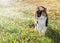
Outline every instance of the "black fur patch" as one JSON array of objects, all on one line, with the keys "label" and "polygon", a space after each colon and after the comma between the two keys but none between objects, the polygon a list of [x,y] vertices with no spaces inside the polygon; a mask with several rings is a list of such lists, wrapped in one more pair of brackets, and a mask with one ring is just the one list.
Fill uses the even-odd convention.
[{"label": "black fur patch", "polygon": [[47,17],[45,25],[47,28],[48,24],[48,17]]},{"label": "black fur patch", "polygon": [[42,11],[37,11],[37,17],[40,17],[42,13]]}]

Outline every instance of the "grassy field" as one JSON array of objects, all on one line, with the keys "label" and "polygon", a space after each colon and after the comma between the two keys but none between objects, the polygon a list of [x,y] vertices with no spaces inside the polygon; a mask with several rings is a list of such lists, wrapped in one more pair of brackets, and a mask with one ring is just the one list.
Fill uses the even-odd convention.
[{"label": "grassy field", "polygon": [[[14,2],[9,6],[10,5],[4,6],[0,6],[0,43],[60,43],[60,5],[59,7],[60,1],[58,0],[47,0],[49,1],[45,0],[46,1],[42,0],[41,1],[31,0],[33,1],[27,0],[26,1],[25,0],[21,1]],[[40,37],[41,33],[40,35],[37,30],[35,32],[34,27],[32,24],[34,23],[34,13],[36,9],[36,8],[38,5],[42,5],[46,7],[47,9],[47,11],[49,19],[48,29],[46,33],[46,36],[44,36]],[[53,3],[54,2],[56,3]]]}]

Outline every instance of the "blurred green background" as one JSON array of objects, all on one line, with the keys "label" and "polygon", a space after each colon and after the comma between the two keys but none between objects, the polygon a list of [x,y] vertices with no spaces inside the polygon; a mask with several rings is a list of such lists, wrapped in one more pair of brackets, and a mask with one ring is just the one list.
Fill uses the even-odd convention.
[{"label": "blurred green background", "polygon": [[[2,2],[3,4],[0,3],[0,43],[60,43],[60,5],[59,7],[60,3],[60,0],[9,0],[11,1],[4,0],[6,1]],[[46,36],[40,37],[41,33],[40,35],[37,30],[35,32],[34,28],[34,24],[33,26],[34,22],[34,14],[36,10],[37,5],[38,6],[41,5],[47,8],[47,11],[49,19],[48,29],[46,33]],[[7,3],[8,2],[10,3]]]}]

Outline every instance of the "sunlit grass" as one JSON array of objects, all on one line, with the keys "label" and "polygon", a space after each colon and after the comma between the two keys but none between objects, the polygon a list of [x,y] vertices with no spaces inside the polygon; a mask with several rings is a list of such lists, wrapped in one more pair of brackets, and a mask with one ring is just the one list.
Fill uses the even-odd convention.
[{"label": "sunlit grass", "polygon": [[[47,30],[46,35],[41,37],[42,34],[39,34],[37,30],[36,31],[34,30],[34,9],[33,9],[34,7],[31,7],[31,4],[29,5],[28,3],[25,3],[25,4],[24,3],[21,3],[22,5],[20,6],[20,5],[18,5],[17,6],[15,5],[15,6],[10,6],[10,7],[8,6],[7,7],[5,6],[4,8],[3,6],[0,6],[0,43],[60,43],[60,24],[58,20],[60,19],[55,16],[59,14],[59,12],[57,13],[57,11],[53,10],[53,11],[48,11],[48,17],[49,17],[49,24],[48,24],[48,30]],[[35,6],[35,5],[32,5]],[[24,5],[23,4],[24,4]],[[24,7],[25,6],[25,7]],[[22,9],[21,8],[22,8]]]}]

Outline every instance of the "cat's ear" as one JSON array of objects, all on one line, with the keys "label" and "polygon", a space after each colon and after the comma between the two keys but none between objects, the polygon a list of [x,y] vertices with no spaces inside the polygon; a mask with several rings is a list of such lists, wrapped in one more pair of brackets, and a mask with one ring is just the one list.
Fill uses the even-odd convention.
[{"label": "cat's ear", "polygon": [[44,8],[45,12],[47,9],[48,8]]},{"label": "cat's ear", "polygon": [[45,13],[47,10],[47,8],[44,8]]}]

